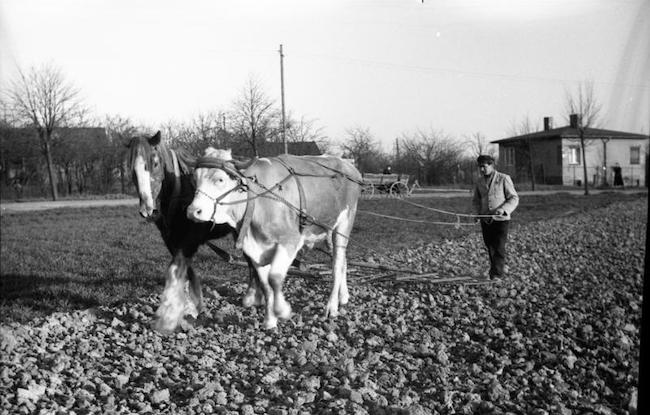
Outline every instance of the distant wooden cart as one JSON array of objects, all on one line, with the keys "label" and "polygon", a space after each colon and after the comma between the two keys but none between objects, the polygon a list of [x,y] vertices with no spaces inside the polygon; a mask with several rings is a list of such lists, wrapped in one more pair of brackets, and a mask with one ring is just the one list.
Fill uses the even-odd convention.
[{"label": "distant wooden cart", "polygon": [[405,174],[387,174],[365,173],[363,175],[363,180],[364,184],[362,190],[362,195],[370,196],[376,194],[384,194],[396,197],[402,197],[410,195],[412,191],[408,184],[409,179],[409,175]]}]

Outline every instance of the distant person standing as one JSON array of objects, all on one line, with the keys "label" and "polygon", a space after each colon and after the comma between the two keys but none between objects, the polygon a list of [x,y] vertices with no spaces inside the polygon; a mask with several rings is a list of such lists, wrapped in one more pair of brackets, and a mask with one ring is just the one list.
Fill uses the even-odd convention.
[{"label": "distant person standing", "polygon": [[383,170],[383,174],[391,174],[392,172],[391,166],[389,165]]},{"label": "distant person standing", "polygon": [[620,186],[624,186],[624,184],[622,176],[622,170],[619,164],[620,163],[614,163],[616,164],[612,167],[614,174],[614,184],[613,184],[615,187]]},{"label": "distant person standing", "polygon": [[488,252],[490,263],[489,276],[491,280],[505,277],[506,244],[511,214],[518,205],[519,198],[509,175],[497,172],[494,166],[494,158],[489,155],[481,155],[476,159],[480,173],[474,189],[473,204],[475,212],[479,215],[493,215],[493,218],[481,218],[482,236]]}]

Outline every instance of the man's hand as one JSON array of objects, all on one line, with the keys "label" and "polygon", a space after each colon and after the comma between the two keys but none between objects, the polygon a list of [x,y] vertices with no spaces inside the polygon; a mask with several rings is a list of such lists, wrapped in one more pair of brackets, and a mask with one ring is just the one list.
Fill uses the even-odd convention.
[{"label": "man's hand", "polygon": [[496,209],[494,214],[498,216],[505,215],[505,213],[504,209],[500,208],[498,208]]}]

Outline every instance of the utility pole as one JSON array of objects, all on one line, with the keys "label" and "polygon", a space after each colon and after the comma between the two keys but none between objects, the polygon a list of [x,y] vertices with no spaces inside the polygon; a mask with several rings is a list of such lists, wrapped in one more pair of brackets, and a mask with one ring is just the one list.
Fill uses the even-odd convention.
[{"label": "utility pole", "polygon": [[280,44],[279,52],[280,56],[280,61],[281,83],[281,93],[282,127],[282,137],[284,148],[284,153],[288,155],[288,147],[286,139],[285,122],[285,110],[284,87],[284,80],[283,57],[284,59],[283,50],[283,46],[284,45]]}]

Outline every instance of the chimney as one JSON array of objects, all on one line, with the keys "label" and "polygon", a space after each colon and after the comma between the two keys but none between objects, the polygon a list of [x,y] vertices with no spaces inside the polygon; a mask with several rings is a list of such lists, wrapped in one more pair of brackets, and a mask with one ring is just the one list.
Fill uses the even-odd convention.
[{"label": "chimney", "polygon": [[544,120],[544,131],[548,131],[553,128],[553,118],[551,117],[544,117],[543,122]]},{"label": "chimney", "polygon": [[580,118],[581,118],[579,114],[570,114],[570,126],[571,128],[575,128],[577,129],[580,125]]}]

